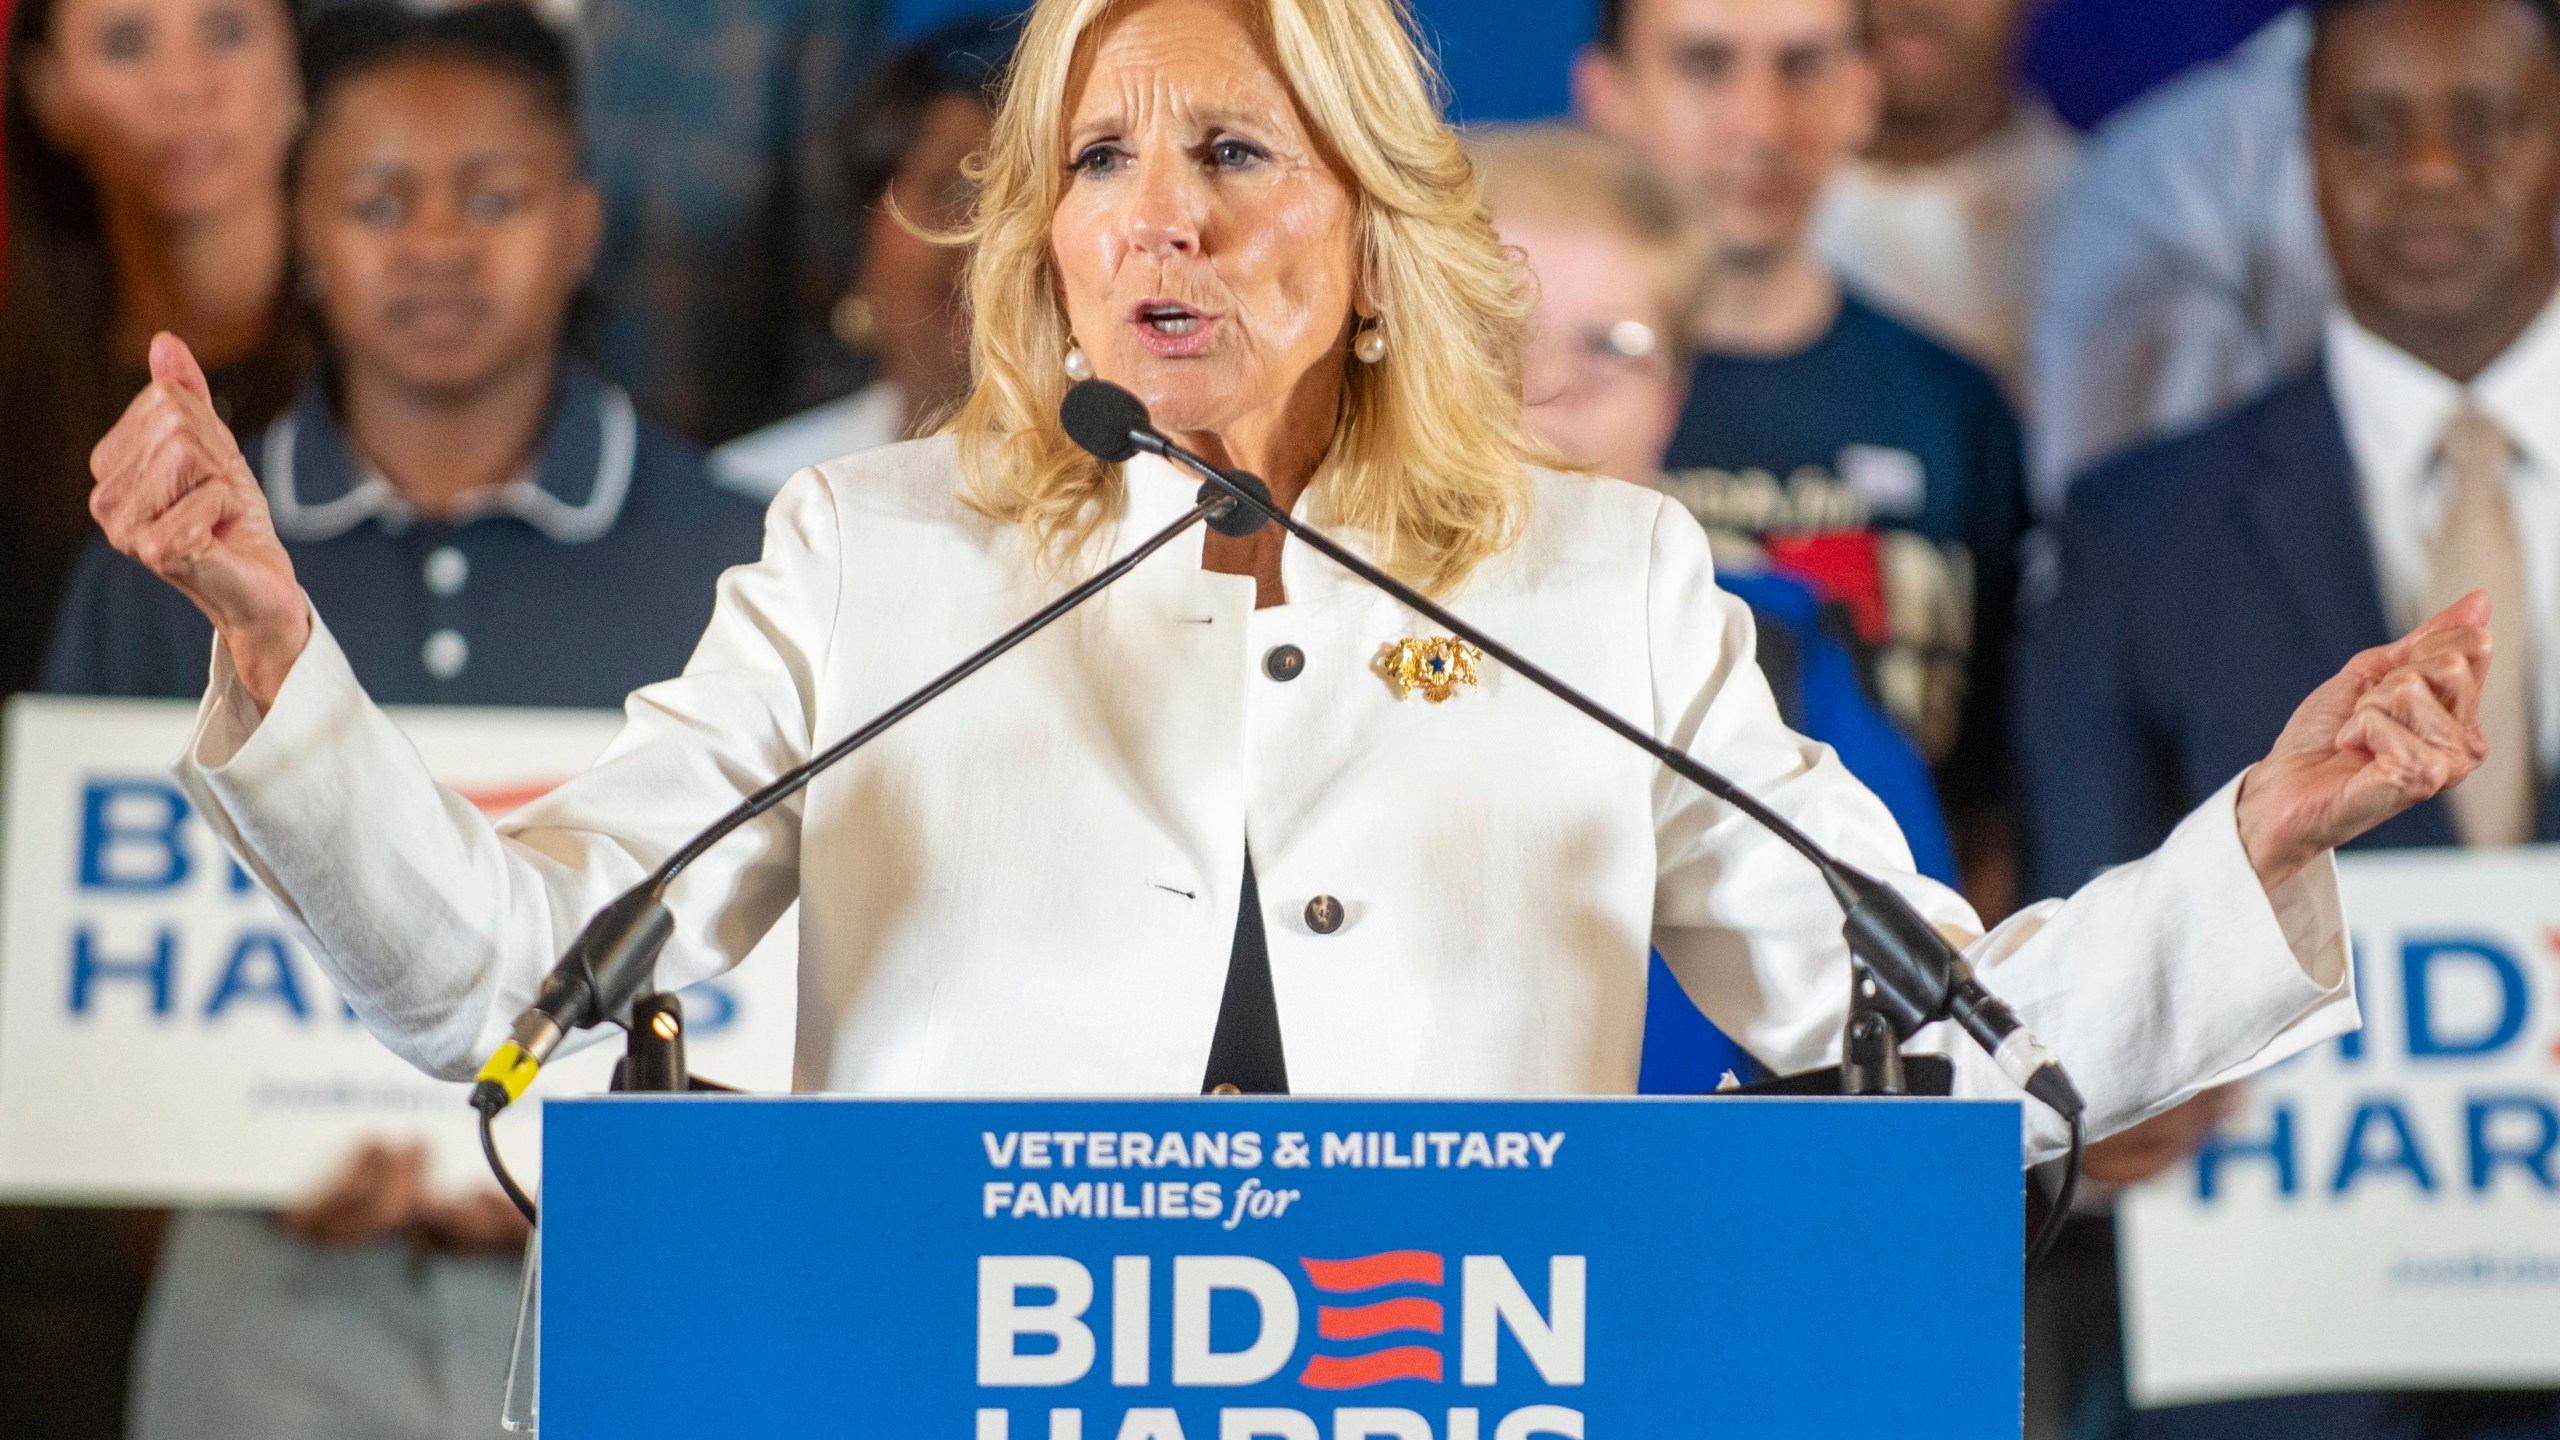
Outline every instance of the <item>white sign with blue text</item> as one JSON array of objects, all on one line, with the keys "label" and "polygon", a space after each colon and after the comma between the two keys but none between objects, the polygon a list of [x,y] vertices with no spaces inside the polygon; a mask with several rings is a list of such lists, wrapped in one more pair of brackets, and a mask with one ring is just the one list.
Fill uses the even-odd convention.
[{"label": "white sign with blue text", "polygon": [[[180,702],[21,697],[9,703],[5,731],[5,825],[0,827],[0,1199],[86,1203],[279,1205],[307,1196],[368,1136],[428,1142],[431,1181],[450,1187],[486,1181],[465,1085],[428,1078],[369,1036],[251,878],[233,863],[168,772],[192,734],[195,706]],[[492,816],[511,810],[586,767],[620,727],[617,712],[418,708],[393,715],[437,775]],[[794,1028],[796,917],[787,917],[744,966],[686,994],[694,1071],[743,1089],[788,1090]],[[546,1067],[535,1097],[603,1090],[619,1044],[599,1044]],[[500,1119],[500,1139],[520,1173],[539,1170],[538,1106],[521,1106]]]},{"label": "white sign with blue text", "polygon": [[2364,1029],[2258,1078],[2242,1110],[2188,1163],[2126,1196],[2121,1207],[2130,1392],[2144,1407],[2304,1391],[2560,1385],[2560,846],[2498,852],[2405,852],[2341,857]]}]

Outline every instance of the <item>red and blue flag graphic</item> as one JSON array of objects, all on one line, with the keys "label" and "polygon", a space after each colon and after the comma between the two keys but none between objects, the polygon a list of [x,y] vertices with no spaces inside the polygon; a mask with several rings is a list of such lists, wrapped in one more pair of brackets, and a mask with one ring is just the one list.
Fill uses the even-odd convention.
[{"label": "red and blue flag graphic", "polygon": [[[1301,1259],[1300,1263],[1316,1291],[1352,1300],[1356,1303],[1318,1305],[1317,1330],[1319,1341],[1352,1342],[1417,1335],[1444,1336],[1446,1316],[1441,1301],[1431,1296],[1374,1292],[1442,1288],[1447,1270],[1442,1255],[1419,1251],[1397,1251],[1340,1260]],[[1438,1346],[1405,1340],[1348,1354],[1318,1353],[1310,1358],[1299,1378],[1302,1385],[1321,1390],[1359,1389],[1398,1380],[1443,1382],[1443,1355]]]}]

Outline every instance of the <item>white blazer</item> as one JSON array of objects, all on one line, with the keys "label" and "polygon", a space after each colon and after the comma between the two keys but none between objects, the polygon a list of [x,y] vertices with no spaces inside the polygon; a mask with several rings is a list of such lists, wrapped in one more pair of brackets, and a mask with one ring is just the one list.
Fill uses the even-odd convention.
[{"label": "white blazer", "polygon": [[[1835,1060],[1848,978],[1835,902],[1798,855],[1499,665],[1441,705],[1402,696],[1376,669],[1382,649],[1431,628],[1301,545],[1284,552],[1285,605],[1257,611],[1252,579],[1201,571],[1197,529],[1082,610],[944,697],[697,864],[670,892],[679,927],[659,975],[671,987],[734,965],[796,897],[802,903],[797,1085],[870,1093],[1175,1094],[1199,1091],[1234,932],[1247,844],[1256,866],[1290,1079],[1301,1093],[1522,1096],[1631,1093],[1637,1078],[1650,944],[1720,1027],[1781,1073]],[[585,919],[733,801],[881,710],[1057,593],[1018,531],[965,509],[951,440],[876,449],[800,473],[774,502],[764,558],[723,578],[716,613],[684,675],[633,694],[626,728],[594,769],[494,828],[436,782],[357,685],[323,624],[262,717],[221,655],[180,780],[289,913],[372,1030],[419,1066],[456,1078],[476,1067]],[[1748,610],[1715,586],[1701,529],[1674,504],[1621,482],[1539,472],[1524,538],[1468,581],[1452,608],[1748,787],[1840,853],[1903,888],[2073,1069],[2103,1134],[2356,1024],[2334,869],[2322,862],[2271,899],[2243,857],[2228,789],[2191,817],[2159,853],[1985,935],[1960,897],[1916,875],[1890,814],[1828,752],[1785,729],[1757,665]],[[1128,505],[1096,551],[1118,554],[1192,504],[1194,484],[1145,457],[1127,466]],[[1963,1094],[2015,1094],[1967,1043],[1955,1052]],[[1272,679],[1265,657],[1284,644],[1304,652],[1296,679]],[[1340,902],[1340,927],[1321,935],[1305,919],[1315,896]],[[2029,1106],[2030,1153],[2049,1153],[2061,1129]],[[1328,524],[1323,486],[1300,509]]]}]

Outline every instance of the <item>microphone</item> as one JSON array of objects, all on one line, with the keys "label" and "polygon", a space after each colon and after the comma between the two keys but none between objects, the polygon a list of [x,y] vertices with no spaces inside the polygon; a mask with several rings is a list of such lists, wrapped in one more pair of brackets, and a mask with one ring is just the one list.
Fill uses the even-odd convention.
[{"label": "microphone", "polygon": [[1060,405],[1061,426],[1075,443],[1107,464],[1124,463],[1149,446],[1139,437],[1148,436],[1160,441],[1145,404],[1130,391],[1105,381],[1089,380],[1072,386]]},{"label": "microphone", "polygon": [[[1176,446],[1153,427],[1144,403],[1125,389],[1101,380],[1076,383],[1062,402],[1060,414],[1063,428],[1075,443],[1105,463],[1121,464],[1142,451],[1163,455]],[[1204,490],[1213,488],[1240,495],[1252,505],[1238,503],[1226,517],[1213,516],[1208,523],[1220,533],[1240,538],[1256,533],[1265,522],[1265,513],[1276,513],[1267,483],[1249,472],[1219,470],[1189,456],[1191,467],[1210,479]]]},{"label": "microphone", "polygon": [[[476,1077],[469,1102],[487,1120],[521,1097],[569,1032],[606,1023],[626,1024],[632,1003],[652,982],[657,957],[675,928],[664,894],[673,880],[719,841],[786,800],[815,778],[987,665],[1117,582],[1189,528],[1204,522],[1232,538],[1250,536],[1262,527],[1271,492],[1256,476],[1221,473],[1216,484],[1203,484],[1192,509],[1103,570],[837,742],[774,779],[714,821],[588,922]],[[1080,403],[1072,392],[1060,415],[1070,434],[1100,435],[1126,411],[1097,412],[1090,397]],[[1121,390],[1118,402],[1135,407],[1139,421],[1147,419],[1143,404]]]},{"label": "microphone", "polygon": [[589,1028],[622,1015],[653,978],[656,956],[673,933],[673,916],[662,901],[662,887],[644,883],[611,902],[594,916],[545,979],[532,1005],[520,1013],[511,1028],[509,1040],[495,1051],[476,1077],[469,1102],[490,1117],[523,1095],[543,1066],[571,1030]]},{"label": "microphone", "polygon": [[1071,438],[1097,457],[1115,463],[1145,451],[1185,467],[1314,549],[1656,758],[1678,775],[1746,815],[1802,855],[1820,874],[1844,911],[1846,943],[1864,968],[1852,1008],[1871,1010],[1888,1022],[1897,1045],[1928,1023],[1950,1019],[1986,1051],[2011,1081],[2076,1127],[2086,1105],[2059,1063],[2003,1003],[1980,986],[1966,960],[1898,891],[1841,860],[1783,816],[1728,778],[1659,739],[1277,507],[1260,479],[1232,476],[1156,430],[1142,400],[1098,378],[1073,386],[1061,411]]}]

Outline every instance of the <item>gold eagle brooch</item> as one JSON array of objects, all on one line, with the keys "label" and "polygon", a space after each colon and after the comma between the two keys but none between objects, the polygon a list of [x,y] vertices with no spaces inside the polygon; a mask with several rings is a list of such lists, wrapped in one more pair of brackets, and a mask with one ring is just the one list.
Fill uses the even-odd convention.
[{"label": "gold eagle brooch", "polygon": [[1444,703],[1452,697],[1458,687],[1477,688],[1483,651],[1448,636],[1403,640],[1387,646],[1380,656],[1379,669],[1388,681],[1400,689],[1400,698],[1410,698],[1417,690],[1432,704]]}]

